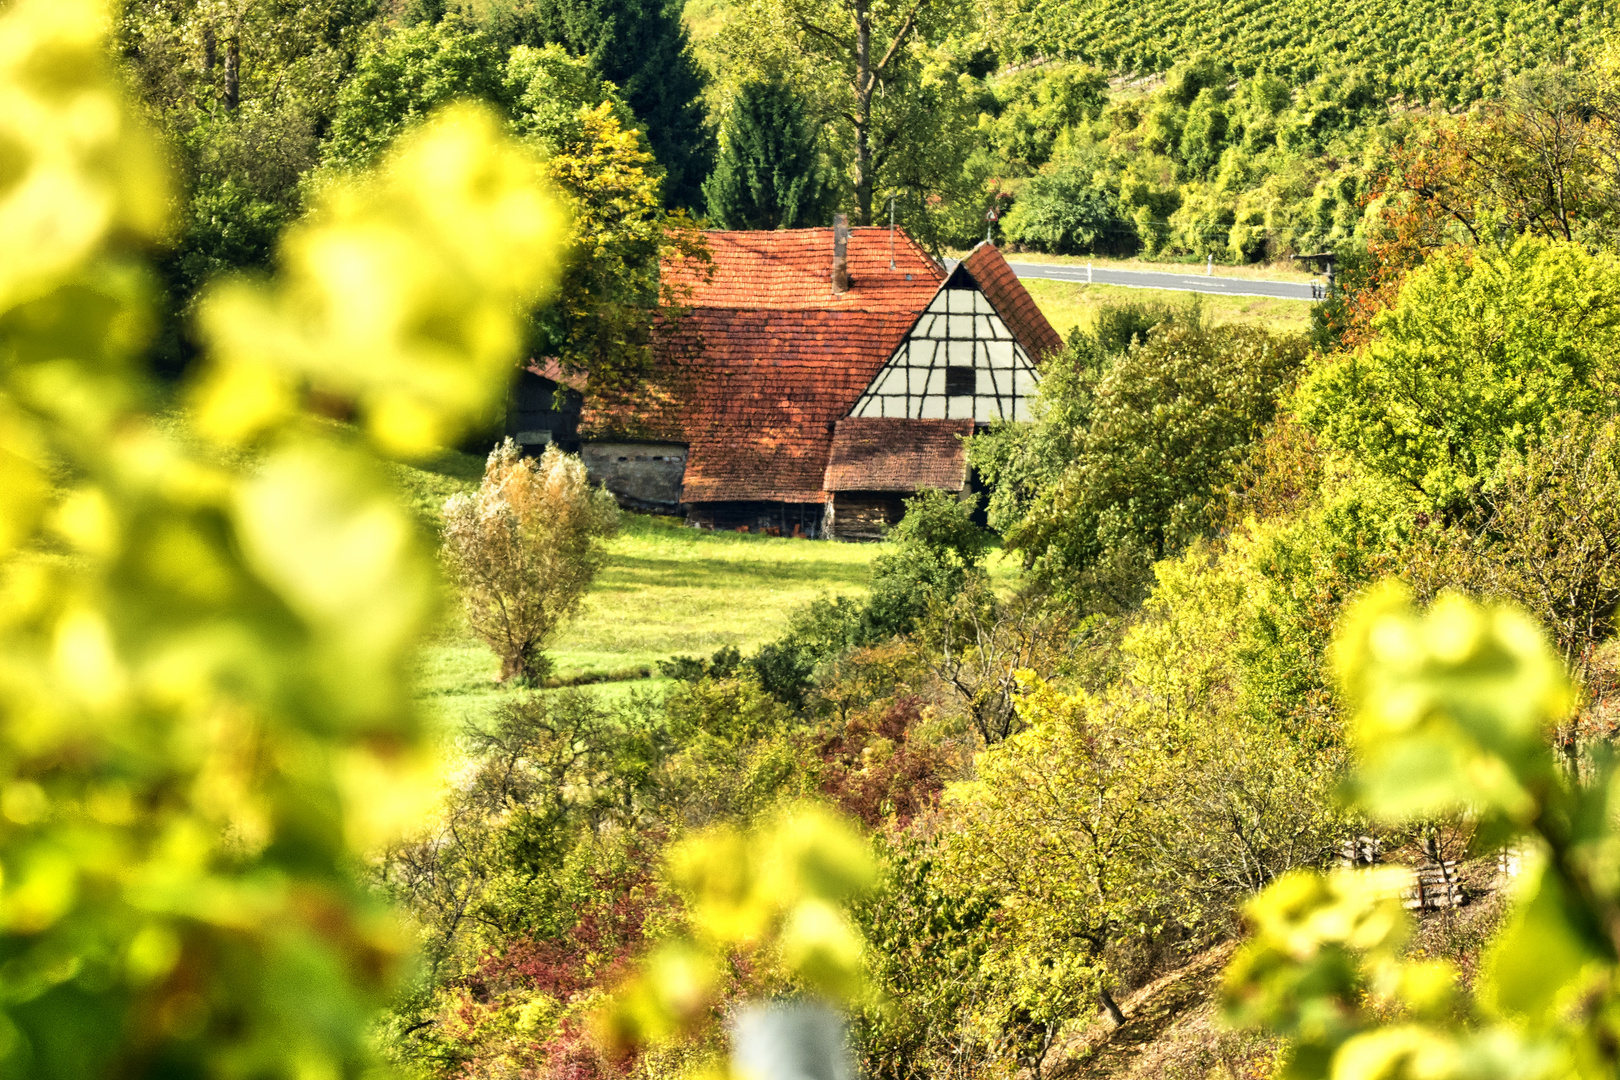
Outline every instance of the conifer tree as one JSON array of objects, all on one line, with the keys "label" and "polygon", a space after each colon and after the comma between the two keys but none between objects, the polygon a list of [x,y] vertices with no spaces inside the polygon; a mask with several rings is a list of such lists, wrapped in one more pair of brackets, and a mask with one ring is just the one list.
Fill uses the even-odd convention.
[{"label": "conifer tree", "polygon": [[822,223],[829,210],[830,185],[825,182],[817,158],[814,130],[807,119],[803,105],[790,88],[778,82],[754,82],[743,87],[726,122],[724,142],[714,172],[703,186],[710,219],[727,229],[767,229],[803,227]]},{"label": "conifer tree", "polygon": [[663,195],[666,207],[695,210],[701,203],[701,183],[713,164],[713,135],[707,126],[702,99],[705,76],[692,52],[681,14],[681,0],[510,0],[506,3],[469,4],[476,22],[498,47],[559,45],[575,56],[586,57],[600,77],[614,83],[635,115],[664,175]]}]

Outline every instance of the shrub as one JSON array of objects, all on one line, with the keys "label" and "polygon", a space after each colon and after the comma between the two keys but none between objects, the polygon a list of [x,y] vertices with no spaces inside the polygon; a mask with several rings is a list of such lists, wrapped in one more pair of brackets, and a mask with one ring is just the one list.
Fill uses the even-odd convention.
[{"label": "shrub", "polygon": [[901,698],[876,715],[858,717],[822,737],[817,752],[826,766],[820,788],[843,810],[874,830],[888,818],[901,826],[936,804],[952,765],[943,748],[913,738],[921,719],[920,705],[916,698]]},{"label": "shrub", "polygon": [[842,654],[858,641],[863,605],[850,597],[824,597],[796,609],[790,616],[788,632],[777,640],[763,645],[749,661],[766,692],[797,709],[803,707],[818,667]]},{"label": "shrub", "polygon": [[607,560],[601,541],[616,532],[619,511],[606,489],[591,490],[581,461],[550,446],[541,459],[524,458],[510,438],[491,451],[477,495],[457,495],[446,501],[443,559],[451,579],[460,588],[469,627],[500,656],[500,681],[542,679],[551,665],[540,651],[560,623],[577,611],[589,586]]},{"label": "shrub", "polygon": [[674,731],[685,741],[700,735],[737,746],[772,737],[786,728],[791,719],[781,702],[765,693],[752,669],[746,667],[727,675],[709,675],[672,687],[666,699],[666,708]]},{"label": "shrub", "polygon": [[1060,254],[1086,253],[1098,248],[1112,230],[1120,229],[1115,199],[1107,192],[1094,187],[1086,169],[1078,165],[1067,164],[1030,179],[1005,221],[1005,232],[1008,239],[1042,251]]},{"label": "shrub", "polygon": [[658,670],[663,676],[689,683],[694,683],[705,677],[726,678],[735,675],[743,660],[739,648],[729,645],[719,649],[708,659],[686,655],[676,655],[665,661],[658,662]]},{"label": "shrub", "polygon": [[[925,489],[907,501],[903,520],[891,530],[883,552],[873,562],[871,593],[864,602],[847,597],[821,598],[798,609],[791,616],[787,634],[763,647],[747,661],[761,686],[774,697],[796,709],[802,709],[819,670],[851,650],[877,645],[913,631],[932,603],[946,604],[978,576],[992,536],[973,521],[973,505],[940,491]],[[667,674],[695,678],[704,673],[706,662],[676,657],[665,670]]]},{"label": "shrub", "polygon": [[890,533],[887,549],[874,560],[871,593],[861,615],[856,644],[874,644],[913,630],[932,602],[945,603],[963,591],[970,577],[979,573],[990,535],[972,520],[973,505],[940,491],[925,489],[905,502],[905,515]]}]

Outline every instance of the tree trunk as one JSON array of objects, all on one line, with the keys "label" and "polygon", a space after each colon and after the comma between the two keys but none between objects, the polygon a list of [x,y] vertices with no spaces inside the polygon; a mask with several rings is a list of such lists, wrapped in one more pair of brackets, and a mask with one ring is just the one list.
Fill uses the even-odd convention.
[{"label": "tree trunk", "polygon": [[857,225],[870,226],[873,194],[873,186],[870,139],[871,101],[875,80],[871,67],[871,20],[868,0],[856,0],[854,8],[857,38],[855,89],[856,93],[854,122],[856,147],[855,184]]},{"label": "tree trunk", "polygon": [[240,97],[240,60],[239,37],[234,31],[227,42],[223,74],[223,103],[227,111],[235,111],[239,105]]},{"label": "tree trunk", "polygon": [[204,27],[202,37],[202,63],[203,71],[211,75],[216,65],[216,36],[212,24]]},{"label": "tree trunk", "polygon": [[1106,986],[1101,986],[1099,990],[1099,997],[1101,1004],[1111,1023],[1116,1028],[1123,1025],[1127,1019]]}]

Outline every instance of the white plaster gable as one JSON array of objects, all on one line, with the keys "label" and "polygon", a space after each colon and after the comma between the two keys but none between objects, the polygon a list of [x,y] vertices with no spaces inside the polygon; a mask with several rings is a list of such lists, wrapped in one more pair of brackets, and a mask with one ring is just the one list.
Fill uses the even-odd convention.
[{"label": "white plaster gable", "polygon": [[1031,420],[1030,403],[1039,381],[1036,366],[1027,352],[1014,338],[998,312],[965,270],[958,267],[937,294],[850,411],[852,417],[892,417],[934,419],[972,419],[979,424],[1002,419]]}]

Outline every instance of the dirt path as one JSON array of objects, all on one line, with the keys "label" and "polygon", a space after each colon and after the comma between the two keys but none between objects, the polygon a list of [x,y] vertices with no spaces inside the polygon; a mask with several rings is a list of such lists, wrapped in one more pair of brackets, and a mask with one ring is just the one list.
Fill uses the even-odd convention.
[{"label": "dirt path", "polygon": [[1115,1030],[1102,1017],[1063,1034],[1050,1053],[1044,1080],[1145,1080],[1179,1076],[1202,1078],[1209,1074],[1247,1076],[1250,1053],[1238,1053],[1239,1060],[1225,1060],[1228,1051],[1254,1048],[1225,1047],[1216,1012],[1221,973],[1237,944],[1227,943],[1197,955],[1184,966],[1135,991],[1120,1002],[1127,1021]]}]

